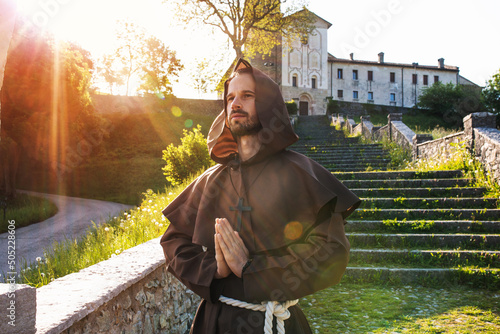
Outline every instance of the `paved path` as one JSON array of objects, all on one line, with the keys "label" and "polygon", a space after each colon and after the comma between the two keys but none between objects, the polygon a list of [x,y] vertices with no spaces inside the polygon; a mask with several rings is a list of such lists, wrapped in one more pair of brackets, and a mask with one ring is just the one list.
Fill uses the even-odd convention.
[{"label": "paved path", "polygon": [[[111,217],[119,215],[123,211],[133,208],[133,206],[118,203],[48,194],[32,192],[26,192],[33,195],[45,197],[51,200],[58,208],[58,213],[54,216],[42,222],[24,227],[16,229],[15,238],[15,247],[16,259],[19,263],[20,258],[24,258],[30,261],[35,261],[37,257],[43,257],[43,248],[48,248],[56,241],[60,241],[66,238],[76,238],[84,234],[89,226],[92,226],[92,221],[97,224],[102,222]],[[9,272],[7,264],[8,246],[7,233],[2,233],[0,237],[0,273],[2,274]],[[6,218],[8,219],[8,210]]]}]

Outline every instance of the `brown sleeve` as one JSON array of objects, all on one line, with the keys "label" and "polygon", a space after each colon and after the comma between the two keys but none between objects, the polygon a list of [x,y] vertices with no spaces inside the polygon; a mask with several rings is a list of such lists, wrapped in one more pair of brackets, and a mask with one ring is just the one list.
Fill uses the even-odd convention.
[{"label": "brown sleeve", "polygon": [[281,301],[300,298],[332,285],[339,283],[348,263],[350,246],[345,234],[344,227],[345,221],[340,213],[332,213],[326,212],[313,229],[310,230],[306,237],[299,242],[291,245],[277,254],[270,253],[254,255],[253,261],[246,270],[243,276],[244,293],[246,299],[259,301],[272,300]]},{"label": "brown sleeve", "polygon": [[161,244],[163,248],[167,263],[168,269],[172,274],[190,289],[201,297],[206,300],[213,301],[217,299],[220,294],[219,280],[213,280],[217,267],[214,252],[204,251],[200,245],[193,244],[190,237],[178,231],[172,223],[161,239]]}]

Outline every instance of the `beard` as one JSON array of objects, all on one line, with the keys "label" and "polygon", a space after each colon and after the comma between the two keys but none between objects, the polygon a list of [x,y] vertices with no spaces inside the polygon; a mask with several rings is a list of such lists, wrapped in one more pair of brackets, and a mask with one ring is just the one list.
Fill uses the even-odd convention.
[{"label": "beard", "polygon": [[234,137],[239,137],[243,136],[254,135],[258,133],[262,128],[260,121],[255,117],[250,117],[248,113],[244,111],[239,111],[235,113],[246,115],[248,117],[244,120],[239,120],[235,121],[231,120],[229,128]]}]

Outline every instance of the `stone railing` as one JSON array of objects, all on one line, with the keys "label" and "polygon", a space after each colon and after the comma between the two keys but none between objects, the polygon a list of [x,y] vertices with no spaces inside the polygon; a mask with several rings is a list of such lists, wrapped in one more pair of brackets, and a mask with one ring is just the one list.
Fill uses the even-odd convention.
[{"label": "stone railing", "polygon": [[[118,255],[75,273],[57,279],[45,286],[35,289],[28,286],[20,286],[16,287],[16,301],[18,290],[24,296],[31,294],[31,299],[20,303],[19,308],[24,303],[37,312],[18,314],[17,332],[4,331],[4,326],[0,328],[1,333],[45,334],[68,333],[174,333],[184,334],[188,331],[200,298],[189,290],[166,270],[164,255],[157,238],[143,244],[124,251]],[[5,288],[0,296],[3,304]],[[34,324],[36,315],[36,331]]]},{"label": "stone railing", "polygon": [[[448,158],[455,152],[454,148],[464,142],[465,138],[465,134],[463,131],[461,132],[449,135],[440,139],[432,140],[432,136],[425,137],[423,136],[414,137],[414,143],[413,157],[416,158],[430,159],[435,157]],[[415,140],[419,137],[420,141]]]},{"label": "stone railing", "polygon": [[361,123],[357,125],[351,117],[340,114],[332,117],[332,121],[334,125],[339,125],[346,128],[352,134],[362,134],[365,138],[375,141],[379,141],[383,138],[387,138],[412,152],[413,159],[419,159],[446,158],[450,156],[458,145],[463,144],[470,150],[483,165],[488,173],[493,178],[500,184],[500,131],[496,129],[496,115],[487,112],[471,113],[463,119],[464,125],[464,131],[447,136],[439,139],[433,140],[431,135],[425,134],[416,134],[407,126],[402,121],[402,113],[393,113],[388,115],[388,124],[379,128],[374,127],[370,120],[369,116],[361,116]]}]

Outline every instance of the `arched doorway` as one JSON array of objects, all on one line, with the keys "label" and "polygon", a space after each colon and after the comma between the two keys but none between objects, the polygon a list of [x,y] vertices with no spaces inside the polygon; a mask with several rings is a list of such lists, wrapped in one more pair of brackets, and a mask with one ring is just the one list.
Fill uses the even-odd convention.
[{"label": "arched doorway", "polygon": [[311,99],[307,94],[303,94],[300,96],[299,103],[299,115],[309,115],[309,111],[311,100]]}]

